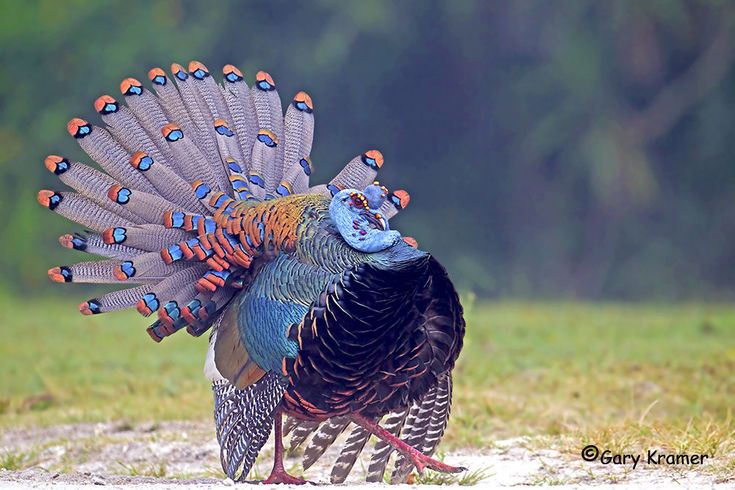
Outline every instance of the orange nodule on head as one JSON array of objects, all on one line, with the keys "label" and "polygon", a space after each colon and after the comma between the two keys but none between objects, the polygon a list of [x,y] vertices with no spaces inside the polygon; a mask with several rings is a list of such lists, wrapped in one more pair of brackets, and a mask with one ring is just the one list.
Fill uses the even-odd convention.
[{"label": "orange nodule on head", "polygon": [[400,209],[403,209],[409,204],[410,200],[410,194],[406,191],[402,189],[401,189],[393,191],[393,195],[397,198],[398,198]]},{"label": "orange nodule on head", "polygon": [[89,123],[83,119],[79,118],[72,118],[67,124],[67,130],[71,136],[76,137],[80,136],[79,130],[84,127],[89,125]]},{"label": "orange nodule on head", "polygon": [[312,99],[309,95],[309,94],[303,91],[299,91],[294,97],[294,102],[298,102],[303,103],[311,110],[314,108]]},{"label": "orange nodule on head", "polygon": [[381,168],[384,162],[384,158],[382,154],[379,150],[369,150],[364,154],[368,157],[374,160],[379,168]]}]

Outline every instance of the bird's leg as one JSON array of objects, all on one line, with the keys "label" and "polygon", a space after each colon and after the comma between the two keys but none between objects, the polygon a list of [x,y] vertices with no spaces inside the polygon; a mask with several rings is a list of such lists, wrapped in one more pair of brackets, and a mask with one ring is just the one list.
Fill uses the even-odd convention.
[{"label": "bird's leg", "polygon": [[375,421],[357,413],[350,416],[352,421],[365,429],[391,446],[396,450],[412,461],[412,462],[420,474],[427,468],[444,473],[458,473],[466,470],[466,468],[451,466],[434,459],[424,454],[415,448],[409,445],[382,427]]},{"label": "bird's leg", "polygon": [[286,472],[283,465],[283,453],[284,451],[282,437],[282,413],[280,409],[277,409],[275,416],[275,451],[273,468],[269,477],[262,482],[265,484],[274,484],[278,483],[287,484],[303,484],[307,482],[305,480],[291,475]]}]

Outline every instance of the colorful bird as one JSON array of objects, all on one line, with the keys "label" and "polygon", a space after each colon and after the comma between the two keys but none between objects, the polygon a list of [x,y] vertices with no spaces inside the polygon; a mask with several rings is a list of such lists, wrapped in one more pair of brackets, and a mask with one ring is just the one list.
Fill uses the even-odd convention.
[{"label": "colorful bird", "polygon": [[383,481],[391,453],[397,452],[390,480],[403,483],[413,468],[455,473],[462,470],[431,458],[449,419],[452,389],[452,370],[462,347],[465,324],[458,296],[444,268],[431,255],[418,249],[415,240],[390,228],[389,220],[410,202],[407,191],[386,189],[374,180],[385,159],[378,150],[369,150],[353,158],[330,183],[309,187],[315,104],[306,92],[298,92],[284,114],[274,79],[266,72],[257,72],[255,85],[249,87],[237,67],[226,65],[220,86],[203,63],[192,61],[187,68],[174,63],[170,79],[160,67],[148,72],[155,94],[131,77],[119,85],[126,105],[105,94],[93,104],[104,122],[104,128],[74,117],[66,128],[101,170],[52,154],[44,165],[74,191],[39,191],[38,200],[44,206],[91,231],[61,236],[61,245],[106,258],[49,269],[49,277],[55,282],[126,283],[132,286],[82,302],[78,310],[87,315],[134,307],[143,315],[158,317],[147,332],[157,342],[182,329],[197,337],[211,330],[205,369],[214,393],[214,417],[223,470],[231,479],[244,480],[275,427],[275,462],[267,482],[302,483],[283,468],[283,435],[291,432],[291,447],[306,444],[303,468],[311,467],[348,427],[353,426],[332,469],[331,482],[343,482],[372,435],[377,438],[368,468],[367,481]]}]

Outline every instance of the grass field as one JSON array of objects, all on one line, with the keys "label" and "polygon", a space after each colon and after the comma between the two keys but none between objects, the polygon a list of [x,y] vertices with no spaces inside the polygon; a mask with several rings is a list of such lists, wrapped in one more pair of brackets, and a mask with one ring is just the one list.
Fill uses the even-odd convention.
[{"label": "grass field", "polygon": [[[562,303],[477,302],[465,297],[468,327],[465,347],[456,371],[454,412],[443,448],[492,447],[495,440],[524,435],[540,436],[532,440],[574,453],[589,442],[619,450],[651,447],[722,455],[720,470],[735,472],[735,422],[732,415],[735,397],[735,307],[699,304],[671,306]],[[0,319],[3,335],[0,351],[0,428],[79,422],[119,420],[134,422],[166,420],[210,420],[211,392],[201,372],[207,340],[180,333],[158,345],[150,341],[144,330],[147,323],[135,313],[127,312],[88,317],[77,315],[73,302],[41,300],[30,303],[6,297],[0,300]]]}]

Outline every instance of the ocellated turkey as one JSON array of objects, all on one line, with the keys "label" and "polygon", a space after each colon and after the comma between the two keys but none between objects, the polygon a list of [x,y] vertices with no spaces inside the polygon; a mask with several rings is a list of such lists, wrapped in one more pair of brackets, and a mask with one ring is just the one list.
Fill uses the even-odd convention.
[{"label": "ocellated turkey", "polygon": [[78,309],[87,316],[131,307],[156,319],[147,331],[156,343],[182,329],[195,336],[211,331],[205,371],[212,383],[216,432],[224,472],[233,479],[244,480],[275,426],[275,463],[268,482],[301,482],[284,471],[282,433],[291,433],[291,447],[304,446],[304,468],[312,466],[345,430],[350,432],[332,469],[331,482],[344,482],[371,435],[378,436],[368,467],[367,481],[383,481],[391,453],[397,450],[390,481],[403,482],[413,468],[453,472],[462,470],[430,458],[445,431],[450,412],[453,368],[461,349],[465,326],[458,296],[444,268],[429,254],[418,249],[415,241],[390,228],[389,220],[409,203],[409,194],[399,189],[391,192],[374,180],[384,158],[378,150],[368,150],[349,161],[341,172],[325,185],[309,186],[314,119],[312,99],[301,91],[290,102],[284,116],[274,80],[268,73],[258,72],[251,88],[235,66],[224,66],[221,86],[202,63],[192,61],[187,68],[174,63],[171,77],[158,67],[148,72],[153,91],[130,77],[119,86],[126,105],[105,94],[93,103],[105,126],[95,126],[80,118],[71,119],[66,128],[100,169],[51,154],[44,163],[72,191],[39,191],[40,204],[82,225],[87,231],[61,236],[60,244],[104,258],[50,269],[49,277],[56,282],[114,283],[133,286],[84,301]]}]

